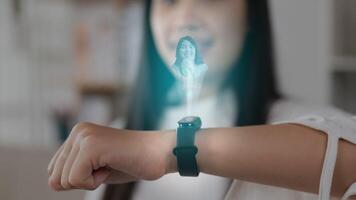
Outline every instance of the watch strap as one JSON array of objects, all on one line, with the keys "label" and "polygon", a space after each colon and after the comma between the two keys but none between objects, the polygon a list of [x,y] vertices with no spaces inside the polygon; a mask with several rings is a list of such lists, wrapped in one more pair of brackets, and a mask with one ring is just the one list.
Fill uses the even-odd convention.
[{"label": "watch strap", "polygon": [[200,128],[190,127],[178,127],[177,130],[177,145],[174,149],[173,152],[177,159],[177,165],[179,173],[182,176],[198,176],[199,174],[199,170],[197,165],[196,156],[198,150],[194,143],[196,131]]}]

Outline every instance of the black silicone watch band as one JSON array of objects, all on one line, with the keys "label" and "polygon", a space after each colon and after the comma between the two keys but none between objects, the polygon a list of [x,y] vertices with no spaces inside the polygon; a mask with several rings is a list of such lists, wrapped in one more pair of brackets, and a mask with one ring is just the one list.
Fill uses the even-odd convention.
[{"label": "black silicone watch band", "polygon": [[177,158],[177,165],[179,173],[182,176],[198,176],[199,174],[199,170],[197,165],[196,156],[198,150],[194,143],[196,131],[197,131],[201,128],[200,127],[190,126],[178,126],[177,131],[177,145],[174,149],[173,152],[174,154]]}]

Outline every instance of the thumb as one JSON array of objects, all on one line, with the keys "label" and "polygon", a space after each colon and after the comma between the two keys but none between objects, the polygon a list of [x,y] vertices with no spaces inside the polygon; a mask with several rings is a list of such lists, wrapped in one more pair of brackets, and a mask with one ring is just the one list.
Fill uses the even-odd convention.
[{"label": "thumb", "polygon": [[110,174],[110,169],[106,168],[101,168],[93,172],[93,175],[92,173],[94,180],[94,186],[95,188],[102,184],[103,183],[107,180]]}]

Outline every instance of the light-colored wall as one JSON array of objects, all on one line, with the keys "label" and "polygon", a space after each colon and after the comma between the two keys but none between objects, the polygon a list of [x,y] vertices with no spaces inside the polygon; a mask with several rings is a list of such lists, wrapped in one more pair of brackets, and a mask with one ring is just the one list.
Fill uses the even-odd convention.
[{"label": "light-colored wall", "polygon": [[316,103],[326,103],[330,102],[329,95],[329,72],[331,36],[331,0],[271,0],[271,6],[276,48],[278,70],[280,87],[283,93],[294,98],[302,99]]}]

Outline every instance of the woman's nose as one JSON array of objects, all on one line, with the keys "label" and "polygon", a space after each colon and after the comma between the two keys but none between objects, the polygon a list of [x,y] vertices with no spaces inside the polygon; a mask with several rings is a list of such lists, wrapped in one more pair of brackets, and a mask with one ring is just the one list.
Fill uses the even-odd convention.
[{"label": "woman's nose", "polygon": [[179,29],[179,31],[186,32],[193,32],[198,31],[200,27],[199,22],[198,16],[195,9],[194,2],[195,1],[189,0],[184,0],[186,1],[182,1],[181,4],[178,9],[177,13],[176,24]]}]

